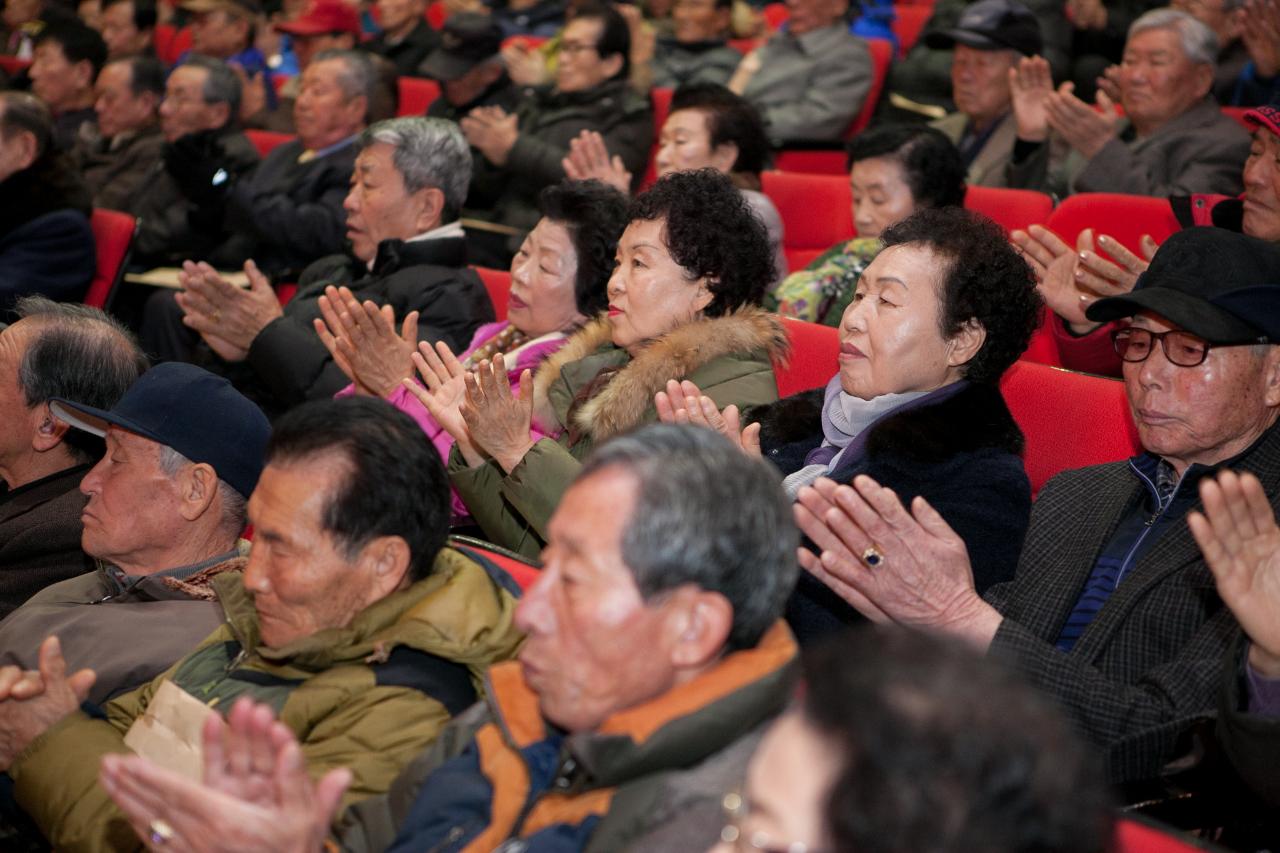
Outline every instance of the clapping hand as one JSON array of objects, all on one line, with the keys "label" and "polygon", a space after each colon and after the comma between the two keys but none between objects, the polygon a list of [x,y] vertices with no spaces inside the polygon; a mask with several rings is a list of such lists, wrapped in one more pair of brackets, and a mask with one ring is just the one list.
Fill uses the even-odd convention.
[{"label": "clapping hand", "polygon": [[519,376],[519,395],[512,394],[503,357],[500,353],[491,360],[481,362],[472,373],[464,374],[465,398],[461,413],[476,447],[489,455],[508,473],[516,467],[535,443],[531,434],[533,399],[533,383],[531,371],[525,370]]},{"label": "clapping hand", "polygon": [[7,771],[19,755],[38,737],[50,727],[74,711],[86,700],[96,678],[92,670],[84,669],[68,676],[66,663],[57,636],[48,636],[38,650],[38,671],[25,673],[19,666],[0,667],[0,771]]},{"label": "clapping hand", "polygon": [[1119,121],[1113,101],[1101,87],[1097,90],[1095,107],[1074,96],[1074,84],[1067,81],[1045,99],[1044,105],[1049,127],[1069,145],[1087,159],[1095,156],[1109,142],[1116,137]]},{"label": "clapping hand", "polygon": [[1258,478],[1252,474],[1224,471],[1216,476],[1201,480],[1200,491],[1205,511],[1189,513],[1188,520],[1190,529],[1215,579],[1219,593],[1253,643],[1248,657],[1252,666],[1265,677],[1280,678],[1280,532],[1273,509]]},{"label": "clapping hand", "polygon": [[610,156],[602,135],[596,131],[582,130],[578,136],[571,140],[569,154],[561,161],[567,177],[571,180],[599,180],[617,189],[624,194],[629,193],[632,176],[631,172],[626,169],[620,156],[616,155]]},{"label": "clapping hand", "polygon": [[403,380],[403,385],[426,409],[440,426],[453,437],[456,445],[468,464],[473,467],[482,464],[485,457],[476,449],[461,411],[465,398],[465,370],[445,342],[437,342],[434,351],[428,343],[419,343],[418,351],[412,354],[412,360],[426,387],[410,378]]},{"label": "clapping hand", "polygon": [[1009,69],[1008,76],[1018,138],[1031,142],[1041,142],[1047,138],[1049,127],[1046,99],[1053,94],[1052,80],[1049,63],[1042,56],[1025,57]]},{"label": "clapping hand", "polygon": [[658,391],[655,395],[655,405],[660,422],[668,424],[692,424],[710,429],[723,435],[750,456],[761,456],[760,437],[760,424],[754,423],[742,428],[738,406],[731,404],[722,411],[717,409],[715,402],[690,381],[668,380],[666,391]]},{"label": "clapping hand", "polygon": [[517,116],[507,114],[501,107],[489,106],[474,109],[460,120],[460,126],[469,144],[482,153],[494,166],[505,166],[509,154],[519,136]]},{"label": "clapping hand", "polygon": [[387,398],[413,373],[412,355],[417,344],[418,311],[411,311],[404,318],[399,336],[395,332],[394,309],[388,305],[379,307],[371,301],[359,302],[349,288],[329,286],[318,300],[322,317],[313,321],[316,332],[339,366],[355,384],[357,392]]},{"label": "clapping hand", "polygon": [[284,314],[272,286],[253,261],[249,259],[243,267],[251,285],[247,290],[237,287],[219,276],[207,263],[184,262],[179,278],[184,290],[174,296],[184,313],[183,323],[198,332],[214,352],[227,361],[242,361],[247,357],[249,349],[257,335],[273,320]]}]

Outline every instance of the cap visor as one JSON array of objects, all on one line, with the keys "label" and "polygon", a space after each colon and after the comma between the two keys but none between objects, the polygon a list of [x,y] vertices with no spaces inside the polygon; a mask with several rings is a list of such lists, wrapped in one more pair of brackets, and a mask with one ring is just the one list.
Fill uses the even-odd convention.
[{"label": "cap visor", "polygon": [[1262,333],[1202,298],[1168,287],[1152,287],[1136,290],[1126,295],[1100,299],[1086,309],[1086,318],[1098,322],[1105,322],[1132,316],[1143,311],[1150,311],[1211,343],[1221,344],[1250,342],[1260,337]]},{"label": "cap visor", "polygon": [[109,426],[116,426],[154,441],[166,443],[151,431],[126,419],[107,411],[74,403],[61,398],[52,398],[50,402],[50,409],[54,416],[76,428],[104,438]]},{"label": "cap visor", "polygon": [[279,32],[291,35],[302,36],[319,35],[331,32],[331,30],[317,23],[300,21],[294,21],[290,22],[283,22],[275,25],[274,29]]},{"label": "cap visor", "polygon": [[958,44],[981,50],[989,50],[1004,49],[1005,46],[986,36],[966,30],[953,29],[931,34],[926,39],[926,46],[935,49],[946,49],[951,48]]},{"label": "cap visor", "polygon": [[419,67],[419,73],[438,81],[446,82],[458,79],[466,74],[477,64],[443,51],[437,50],[426,57]]}]

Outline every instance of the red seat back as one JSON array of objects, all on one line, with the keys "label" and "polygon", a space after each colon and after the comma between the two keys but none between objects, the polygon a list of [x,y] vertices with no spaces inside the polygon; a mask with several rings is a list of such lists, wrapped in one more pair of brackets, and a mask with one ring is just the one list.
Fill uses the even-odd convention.
[{"label": "red seat back", "polygon": [[425,13],[426,20],[435,30],[441,30],[449,14],[447,4],[442,0],[433,0],[427,7]]},{"label": "red seat back", "polygon": [[780,399],[800,392],[825,386],[835,374],[838,368],[839,339],[838,330],[832,327],[803,321],[787,317],[781,317],[791,345],[790,357],[786,364],[774,363],[774,372]]},{"label": "red seat back", "polygon": [[894,9],[895,16],[891,28],[899,43],[899,56],[904,57],[917,41],[920,33],[932,15],[933,11],[933,5],[911,5],[895,4]]},{"label": "red seat back", "polygon": [[893,43],[886,39],[867,38],[866,41],[870,50],[873,67],[873,78],[864,102],[844,135],[845,140],[852,138],[869,124],[874,113],[892,61],[894,50]]},{"label": "red seat back", "polygon": [[400,76],[398,80],[398,96],[399,100],[397,113],[397,117],[416,116],[424,115],[427,109],[441,94],[440,84],[433,80],[404,76]]},{"label": "red seat back", "polygon": [[1025,465],[1034,496],[1049,479],[1061,471],[1129,458],[1142,450],[1130,416],[1124,384],[1117,380],[1073,372],[1027,361],[1018,361],[1001,380],[1001,389],[1010,410],[1026,438]]},{"label": "red seat back", "polygon": [[777,30],[785,23],[789,20],[790,11],[786,4],[782,2],[773,2],[764,6],[763,11],[763,15],[770,30]]},{"label": "red seat back", "polygon": [[135,217],[119,211],[94,208],[90,220],[95,243],[96,271],[84,298],[84,304],[107,310],[121,278],[129,255],[137,224]]},{"label": "red seat back", "polygon": [[173,65],[181,55],[190,49],[192,41],[190,27],[182,27],[180,30],[169,24],[156,24],[153,37],[157,58],[167,65]]},{"label": "red seat back", "polygon": [[22,59],[12,56],[0,56],[0,68],[10,75],[14,77],[31,66],[31,60],[27,59]]},{"label": "red seat back", "polygon": [[745,56],[763,43],[764,39],[748,38],[741,39],[728,39],[727,44]]},{"label": "red seat back", "polygon": [[506,271],[480,267],[473,267],[483,282],[492,302],[497,320],[506,320],[510,285],[510,272]]},{"label": "red seat back", "polygon": [[1256,129],[1256,126],[1247,123],[1244,118],[1245,113],[1252,109],[1251,107],[1243,107],[1223,106],[1220,111],[1226,116],[1234,120],[1247,131],[1251,133]]},{"label": "red seat back", "polygon": [[518,45],[522,46],[530,50],[538,48],[548,41],[548,37],[544,36],[522,35],[515,35],[505,38],[501,44],[501,48],[505,48]]},{"label": "red seat back", "polygon": [[1019,229],[1024,229],[1033,224],[1046,224],[1053,210],[1053,199],[1046,194],[1029,190],[968,186],[963,207],[987,216],[1002,226],[1007,233]]},{"label": "red seat back", "polygon": [[674,93],[673,88],[653,88],[650,92],[654,125],[654,137],[648,161],[647,170],[641,184],[641,190],[646,189],[656,181],[656,155],[658,151],[660,138],[663,127],[670,114],[672,98]]},{"label": "red seat back", "polygon": [[1153,825],[1131,819],[1121,819],[1116,822],[1114,853],[1201,853],[1221,849],[1206,842],[1186,836],[1173,835],[1173,830],[1166,831]]},{"label": "red seat back", "polygon": [[1092,227],[1096,236],[1104,234],[1117,240],[1131,251],[1140,254],[1140,237],[1148,233],[1158,244],[1181,228],[1167,199],[1163,198],[1110,193],[1081,193],[1066,198],[1052,213],[1045,224],[1069,244],[1074,246],[1078,235],[1085,228]]},{"label": "red seat back", "polygon": [[762,172],[762,190],[774,203],[784,223],[784,251],[790,271],[801,269],[816,257],[834,245],[855,236],[851,207],[851,194],[847,177],[770,171]]},{"label": "red seat back", "polygon": [[260,156],[265,158],[275,148],[294,139],[293,135],[269,131],[253,129],[244,129],[245,137],[254,145]]},{"label": "red seat back", "polygon": [[774,155],[774,168],[781,171],[829,175],[848,175],[846,164],[847,155],[843,149],[823,150],[782,149]]}]

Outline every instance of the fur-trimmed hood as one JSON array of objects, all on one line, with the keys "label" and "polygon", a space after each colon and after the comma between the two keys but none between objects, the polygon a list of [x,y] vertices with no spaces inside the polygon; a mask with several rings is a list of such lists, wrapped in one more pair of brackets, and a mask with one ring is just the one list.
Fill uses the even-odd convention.
[{"label": "fur-trimmed hood", "polygon": [[[632,359],[622,350],[612,346],[610,321],[601,315],[587,324],[541,365],[534,378],[534,416],[539,425],[567,427],[565,411],[552,400],[551,387],[566,377],[571,365],[605,351],[597,370],[617,366],[617,375],[575,412],[573,425],[596,442],[629,431],[644,422],[653,404],[653,397],[671,379],[683,379],[716,359],[731,356],[764,355],[777,362],[790,352],[785,331],[777,317],[759,308],[745,307],[725,316],[702,319],[682,325],[652,341]],[[610,354],[617,356],[611,362],[606,356]]]},{"label": "fur-trimmed hood", "polygon": [[[1024,437],[996,386],[970,382],[965,388],[933,405],[916,406],[883,418],[873,425],[867,438],[866,451],[868,455],[895,454],[929,464],[942,462],[956,455],[991,448],[1022,456]],[[746,419],[761,422],[761,443],[766,450],[806,440],[821,442],[821,410],[825,389],[815,389],[751,410]]]}]

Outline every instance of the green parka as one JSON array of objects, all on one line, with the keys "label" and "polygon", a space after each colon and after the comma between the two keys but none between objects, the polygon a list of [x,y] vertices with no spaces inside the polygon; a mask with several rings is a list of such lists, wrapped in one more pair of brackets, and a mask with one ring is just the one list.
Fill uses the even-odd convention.
[{"label": "green parka", "polygon": [[[594,444],[657,420],[654,397],[672,379],[692,381],[721,408],[734,403],[741,409],[777,400],[777,388],[771,361],[787,355],[786,335],[777,317],[757,308],[743,308],[729,315],[690,322],[656,338],[633,358],[612,343],[608,319],[598,318],[581,329],[538,369],[534,379],[534,419],[544,433],[560,437],[540,439],[508,475],[495,461],[469,468],[456,447],[450,456],[449,472],[456,490],[489,540],[526,556],[536,556],[546,540],[547,522]],[[617,371],[600,389],[598,379],[604,371]]]},{"label": "green parka", "polygon": [[11,767],[16,799],[58,851],[135,850],[142,844],[97,781],[101,756],[128,751],[122,740],[163,680],[171,680],[192,695],[220,709],[228,709],[236,697],[248,695],[274,706],[280,718],[297,736],[314,779],[337,767],[350,767],[354,777],[343,806],[385,791],[403,766],[433,742],[444,726],[479,694],[487,667],[513,656],[522,638],[512,622],[517,599],[475,562],[447,547],[437,558],[432,575],[367,607],[346,628],[325,630],[275,650],[260,645],[256,609],[238,574],[219,577],[214,584],[228,620],[196,649],[155,680],[105,705],[105,721],[75,711],[34,740]]}]

